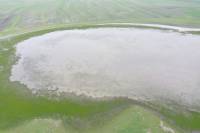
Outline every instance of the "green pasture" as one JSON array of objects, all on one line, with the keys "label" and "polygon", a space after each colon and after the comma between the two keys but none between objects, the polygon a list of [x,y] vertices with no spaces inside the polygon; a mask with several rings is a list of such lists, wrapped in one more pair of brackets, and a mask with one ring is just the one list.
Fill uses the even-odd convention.
[{"label": "green pasture", "polygon": [[60,25],[76,24],[107,23],[117,22],[146,23],[156,23],[163,24],[184,26],[191,27],[199,27],[200,23],[200,0],[27,0],[0,0],[0,35],[6,35],[16,33],[20,33],[23,31],[28,31],[46,27],[52,27]]}]

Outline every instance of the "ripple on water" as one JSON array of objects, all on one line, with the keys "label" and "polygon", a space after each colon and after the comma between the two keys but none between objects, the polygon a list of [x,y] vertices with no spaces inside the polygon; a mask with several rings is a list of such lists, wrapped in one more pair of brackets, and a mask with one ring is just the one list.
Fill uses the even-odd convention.
[{"label": "ripple on water", "polygon": [[11,81],[18,81],[25,85],[30,89],[34,91],[41,90],[54,90],[60,92],[73,92],[77,94],[83,94],[94,97],[111,96],[123,96],[131,98],[151,99],[155,100],[160,98],[172,100],[186,104],[194,104],[196,105],[200,103],[200,91],[199,87],[200,83],[200,51],[200,36],[183,34],[175,32],[167,31],[145,29],[129,28],[97,28],[99,29],[77,30],[70,30],[54,32],[26,40],[20,43],[16,46],[16,55],[20,57],[17,63],[12,68],[12,74],[10,78]]}]

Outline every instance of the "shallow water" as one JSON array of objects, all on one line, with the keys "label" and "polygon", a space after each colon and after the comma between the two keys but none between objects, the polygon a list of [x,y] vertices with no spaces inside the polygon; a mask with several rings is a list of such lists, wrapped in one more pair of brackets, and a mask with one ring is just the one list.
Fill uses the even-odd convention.
[{"label": "shallow water", "polygon": [[109,96],[113,97],[118,96],[122,96],[135,99],[150,100],[159,100],[161,99],[172,100],[181,104],[199,106],[200,102],[200,92],[199,88],[200,84],[200,51],[200,36],[188,34],[183,34],[169,31],[129,28],[98,28],[100,29],[76,30],[70,30],[54,32],[26,40],[16,45],[16,56],[20,57],[16,64],[12,68],[12,74],[10,78],[11,81],[18,81],[26,86],[34,92],[41,90],[47,90],[61,92],[73,92],[78,95],[83,94],[88,96],[97,97]]}]

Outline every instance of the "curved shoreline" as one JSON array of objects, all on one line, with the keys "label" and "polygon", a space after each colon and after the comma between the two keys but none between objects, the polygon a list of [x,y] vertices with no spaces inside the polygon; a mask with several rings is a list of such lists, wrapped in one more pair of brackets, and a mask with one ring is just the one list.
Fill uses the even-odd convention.
[{"label": "curved shoreline", "polygon": [[[122,84],[127,84],[127,80],[133,79],[129,76],[126,76],[119,80],[111,78],[112,76],[104,76],[111,73],[109,73],[100,75],[97,74],[97,77],[95,77],[96,74],[94,75],[88,71],[88,69],[81,69],[80,70],[70,68],[69,72],[73,71],[73,75],[75,73],[75,76],[77,73],[76,72],[79,71],[80,73],[87,73],[88,75],[81,74],[80,76],[83,76],[83,79],[80,81],[80,79],[78,78],[76,79],[76,84],[81,84],[83,81],[84,83],[92,85],[93,87],[90,86],[89,89],[88,86],[87,87],[85,85],[81,85],[81,88],[77,89],[78,87],[73,86],[72,78],[74,76],[70,77],[67,72],[65,76],[67,75],[69,76],[67,81],[70,79],[71,82],[66,82],[66,80],[62,82],[62,80],[58,82],[62,82],[62,84],[66,84],[63,86],[58,83],[56,79],[51,78],[52,81],[54,81],[53,83],[55,84],[51,84],[48,80],[45,80],[44,82],[41,82],[37,80],[32,79],[32,80],[28,80],[30,78],[31,79],[32,76],[34,77],[34,75],[28,75],[24,76],[23,74],[20,74],[18,72],[26,72],[26,71],[22,69],[20,70],[19,68],[20,64],[22,65],[27,63],[24,62],[23,64],[23,60],[20,60],[19,62],[13,66],[12,74],[10,78],[11,81],[18,81],[28,86],[33,91],[34,94],[38,89],[47,88],[48,90],[56,91],[56,92],[63,92],[64,91],[76,93],[77,95],[83,94],[87,96],[95,97],[114,96],[123,96],[144,101],[147,100],[147,98],[154,99],[154,94],[160,96],[162,95],[162,98],[171,98],[169,96],[166,96],[156,92],[160,92],[159,89],[151,89],[152,94],[150,95],[145,93],[148,92],[148,90],[145,91],[145,85],[141,86],[140,82],[144,82],[150,86],[153,86],[151,84],[146,83],[146,81],[149,81],[150,77],[146,79],[146,77],[148,77],[148,75],[153,75],[154,74],[154,78],[159,77],[156,81],[151,80],[152,83],[156,83],[157,86],[152,88],[157,88],[158,86],[161,86],[160,88],[163,88],[161,84],[165,84],[165,83],[170,82],[171,83],[177,82],[178,85],[180,79],[184,78],[185,80],[190,81],[185,76],[183,76],[176,79],[174,77],[173,82],[170,80],[171,78],[165,79],[165,76],[160,76],[163,75],[165,72],[163,71],[161,75],[157,73],[161,73],[155,70],[153,74],[150,72],[145,70],[149,70],[144,67],[144,70],[141,70],[132,66],[132,68],[134,68],[141,71],[140,74],[137,74],[134,70],[129,70],[129,72],[125,71],[124,69],[124,74],[121,74],[121,76],[128,75],[132,73],[132,75],[140,75],[137,79],[141,76],[143,78],[138,81],[138,83],[134,83],[134,81],[137,81],[135,78],[132,82],[133,84],[128,84],[129,85],[143,87],[142,91],[136,89],[137,87],[131,91],[133,91],[133,94],[130,94],[131,90],[128,89],[127,86],[121,86]],[[155,48],[154,45],[151,45],[152,47],[149,44],[147,46],[145,46],[148,49],[154,48],[154,52],[156,54],[156,49],[162,45],[163,37],[166,38],[165,36],[161,35],[165,33],[160,33],[159,30],[145,30],[146,32],[143,31],[143,29],[138,29],[132,28],[135,29],[134,32],[130,30],[127,30],[128,28],[124,28],[124,30],[122,31],[122,28],[103,28],[92,29],[91,27],[89,30],[80,30],[81,31],[92,36],[95,35],[95,39],[97,42],[99,39],[97,38],[100,37],[101,38],[101,34],[104,32],[104,34],[113,36],[115,35],[111,35],[117,33],[116,38],[121,38],[122,40],[119,41],[124,41],[125,44],[131,44],[130,40],[131,40],[132,36],[129,37],[130,34],[134,35],[136,38],[140,40],[137,44],[140,43],[143,44],[147,44],[146,40],[145,42],[141,41],[146,36],[148,38],[150,33],[152,35],[152,39],[148,41],[148,43],[153,44],[153,42],[151,43],[151,40],[153,41],[160,42]],[[37,54],[29,59],[33,59],[37,57],[40,52],[38,52],[42,50],[42,48],[38,47],[42,45],[38,45],[38,46],[33,43],[31,43],[37,40],[37,43],[41,42],[39,40],[42,40],[42,38],[48,39],[49,38],[57,40],[57,42],[59,42],[59,40],[62,40],[63,43],[63,38],[61,37],[66,34],[66,36],[72,36],[70,34],[73,34],[71,32],[76,33],[76,35],[79,35],[79,30],[68,30],[59,32],[58,30],[57,32],[52,32],[38,38],[38,37],[32,38],[33,40],[31,40],[31,38],[17,45],[21,45],[19,47],[17,47],[18,54],[17,55],[23,55],[23,50],[26,48],[27,51],[29,51],[28,53],[32,53],[31,55],[28,54],[23,56],[28,56],[26,58],[28,58],[35,53],[32,53],[32,49],[37,49]],[[90,50],[92,48],[94,49],[92,51],[96,51],[97,55],[100,54],[102,59],[109,64],[108,62],[113,63],[112,60],[109,60],[108,57],[112,57],[112,59],[116,59],[114,57],[117,56],[114,53],[110,54],[113,50],[116,52],[119,50],[117,48],[113,47],[113,49],[111,50],[111,52],[105,53],[103,48],[105,48],[106,50],[110,50],[109,47],[106,46],[102,48],[102,47],[98,47],[98,45],[96,45],[97,49],[92,47],[91,45],[89,45],[89,42],[87,42],[88,45],[85,45],[86,49],[88,48]],[[173,97],[173,95],[180,95],[181,97],[178,98],[173,98],[173,100],[177,101],[181,99],[181,101],[184,102],[182,104],[193,105],[194,104],[189,102],[190,100],[186,100],[191,98],[187,98],[187,96],[191,97],[189,95],[182,96],[182,94],[180,92],[184,91],[184,89],[182,89],[168,85],[163,91],[168,90],[166,93],[171,89],[167,89],[167,88],[172,88],[177,91],[174,91],[174,93],[171,93],[172,95],[170,95],[171,97]],[[169,38],[166,39],[172,38],[170,40],[172,40],[170,43],[172,47],[177,45],[173,43],[174,38],[180,38],[178,39],[182,40],[182,46],[184,46],[185,43],[192,43],[192,41],[187,42],[187,40],[193,40],[192,36],[189,37],[190,39],[186,36],[181,35],[182,36],[176,35],[181,33],[168,33],[168,34],[173,34],[168,36]],[[84,60],[88,62],[92,61],[94,64],[98,64],[93,62],[93,58],[90,58],[85,59],[81,57],[76,58],[76,61],[78,64],[76,64],[76,66],[82,66],[82,68],[88,68],[88,66],[81,61]],[[46,46],[49,50],[53,50],[51,52],[54,53],[52,58],[51,58],[51,62],[54,58],[53,57],[57,57],[57,59],[65,60],[66,57],[68,57],[69,60],[75,59],[73,58],[71,59],[71,55],[68,54],[65,58],[63,58],[59,56],[59,53],[55,53],[56,51],[60,51],[58,50],[55,50],[56,48],[50,49],[48,48],[48,45]],[[180,58],[180,61],[182,57],[180,57],[178,53],[180,54],[185,51],[182,48],[180,53],[180,49],[177,47],[178,49],[175,48],[170,50],[168,49],[168,53],[173,56],[173,54],[177,55],[176,58]],[[94,92],[93,89],[90,88],[97,88],[95,84],[95,87],[93,85],[95,83],[107,84],[108,86],[104,87],[101,85],[98,86],[100,88],[99,90],[104,90],[103,92],[102,91]],[[117,65],[120,66],[121,69],[123,67],[132,65],[131,59],[137,62],[138,56],[135,55],[135,58],[128,58],[126,57],[131,62],[124,66],[119,64]],[[91,63],[90,67],[89,67],[91,71],[95,72],[98,71],[98,65],[92,65]],[[125,93],[117,94],[118,93],[112,92],[113,88],[118,89],[119,91],[121,91],[121,87],[123,88]],[[127,51],[126,47],[124,47],[124,50],[120,50],[121,52],[125,52],[126,54],[132,55],[130,53],[135,53],[134,50],[131,52]],[[148,58],[146,57],[146,54],[148,54],[148,51],[145,51],[146,54],[143,54],[138,57],[143,57],[144,56],[148,59],[151,60],[153,63],[154,61],[157,62],[153,58]],[[167,61],[168,63],[173,63],[171,65],[175,67],[173,69],[179,68],[177,67],[176,63],[174,63],[175,60]],[[58,66],[54,66],[53,70],[48,71],[55,71],[62,70],[64,73],[66,70],[63,70],[62,68],[57,69]],[[170,74],[168,73],[168,76],[175,75],[173,73],[177,73],[176,71],[170,70],[170,68],[167,67],[164,68],[169,71],[169,70],[173,72]],[[152,64],[149,64],[148,68],[152,68],[152,71],[154,70],[154,67],[158,68]],[[165,54],[158,54],[160,56],[160,58],[164,58],[162,60],[165,60]],[[33,71],[32,68],[27,66],[26,70]],[[99,64],[100,67],[105,67],[104,69],[108,69],[104,66],[105,64]],[[143,68],[143,63],[147,61],[144,61],[142,64],[141,63],[142,60],[139,63],[140,66]],[[138,37],[137,35],[133,34],[134,32],[139,32],[140,33]],[[66,64],[66,66],[72,65],[72,68],[75,68],[73,67],[74,64],[70,64],[70,62],[68,62],[69,64]],[[69,45],[68,49],[72,48],[71,51],[73,51],[73,46]],[[90,81],[93,81],[92,83],[89,83],[88,81],[83,80],[83,79],[88,79]],[[20,47],[23,47],[22,53],[18,53],[20,51]],[[124,58],[123,54],[118,57],[119,60],[120,58]],[[28,43],[27,48],[23,46],[25,43]],[[59,66],[62,66],[63,62],[58,62],[54,64],[61,63]],[[39,82],[42,87],[40,87],[36,85]],[[109,69],[109,72],[111,72],[116,69],[113,68],[113,70]],[[99,57],[93,55],[89,57],[94,57],[94,58]],[[164,81],[166,82],[162,82],[160,79],[164,78]],[[190,93],[190,90],[185,90],[187,93]],[[192,48],[193,45],[192,44],[187,49],[190,49],[190,47]],[[105,80],[107,77],[108,79],[106,80],[106,81],[102,79],[103,76]],[[64,86],[71,86],[70,89]],[[89,38],[87,36],[83,36],[83,38]],[[162,71],[162,65],[158,69],[160,69]],[[95,80],[91,80],[91,75]],[[111,87],[109,91],[105,89]],[[102,44],[106,44],[106,42],[101,42]],[[57,45],[57,48],[60,48],[60,45]],[[44,57],[45,55],[44,51],[42,52]],[[90,51],[86,52],[92,54],[92,52]],[[126,80],[121,80],[125,78],[129,78]],[[162,38],[161,41],[160,39],[157,39],[159,35],[159,38]],[[28,76],[29,77],[27,80],[26,78],[23,78]],[[107,57],[105,57],[103,55],[107,54]],[[56,75],[62,77],[63,73],[61,75]],[[84,33],[80,32],[81,36]],[[186,50],[186,53],[191,51]],[[39,69],[42,70],[44,72],[47,70]],[[126,91],[129,91],[129,93],[126,94]],[[63,47],[61,49],[65,49],[66,47]],[[144,96],[141,97],[141,95],[145,95],[145,99]],[[119,35],[119,31],[120,33],[124,33]],[[121,44],[118,44],[122,48]],[[158,49],[158,51],[162,50],[162,49]],[[149,55],[151,55],[152,49]],[[104,53],[102,56],[100,53]],[[51,77],[51,75],[48,75],[48,77]],[[46,87],[46,84],[48,84],[48,87]],[[140,30],[142,30],[142,32],[139,32]],[[155,33],[155,35],[153,36],[153,33]],[[78,42],[76,44],[79,44],[80,42]],[[65,50],[63,53],[67,52]],[[46,56],[51,56],[47,54]],[[121,64],[126,64],[126,62]],[[165,62],[162,62],[163,64],[165,64]],[[183,64],[183,69],[185,65]],[[51,66],[51,65],[46,65],[46,66]],[[77,56],[80,55],[77,53]],[[42,63],[45,63],[43,60]],[[196,97],[193,95],[193,98]],[[98,35],[98,37],[96,37],[96,35]],[[140,36],[144,36],[142,38]],[[79,47],[82,48],[81,45]],[[50,73],[50,74],[54,74],[54,73]],[[104,92],[108,91],[107,93]],[[90,33],[93,32],[93,34]],[[70,39],[68,40],[70,42]],[[135,41],[135,39],[132,40]],[[186,40],[186,42],[183,41]],[[195,44],[195,41],[193,42]],[[114,43],[117,44],[117,42]],[[193,50],[193,52],[196,52]],[[46,57],[46,59],[49,59]],[[35,62],[36,63],[40,61]],[[42,72],[40,72],[40,75]],[[145,78],[143,76],[145,75]],[[184,85],[184,83],[181,82]],[[119,87],[119,84],[121,84]],[[135,96],[138,93],[137,96]],[[109,81],[108,83],[107,80]],[[152,98],[151,95],[153,96]],[[125,39],[127,37],[127,39]],[[56,60],[54,60],[56,62]],[[46,63],[48,63],[48,61]],[[193,102],[195,102],[195,100]]]},{"label": "curved shoreline", "polygon": [[110,25],[114,25],[118,26],[119,25],[128,26],[132,26],[139,27],[137,26],[141,27],[152,28],[157,28],[171,30],[175,30],[179,32],[199,32],[200,30],[200,28],[193,28],[185,27],[173,26],[169,25],[157,24],[143,23],[145,24],[141,23],[106,23],[104,24],[98,24],[96,25],[105,26]]},{"label": "curved shoreline", "polygon": [[[138,27],[142,27],[155,29],[159,29],[163,30],[161,29],[170,30],[174,30],[178,32],[200,32],[200,28],[196,28],[182,27],[169,25],[159,24],[143,23],[102,23],[98,24],[98,23],[96,24],[85,24],[81,25],[83,24],[73,25],[69,25],[54,27],[47,28],[41,29],[42,30],[51,30],[55,29],[62,30],[62,28],[66,29],[67,31],[67,28],[75,28],[73,29],[80,28],[86,26],[88,28],[93,27],[97,27],[101,26],[105,27],[109,26],[113,27],[112,26],[120,27],[120,26],[124,27],[122,26]],[[0,40],[2,40],[18,36],[19,35],[28,34],[28,33],[40,31],[40,30],[39,30],[35,30],[31,31],[17,34],[6,35],[4,36],[0,36]],[[56,30],[54,30],[56,31],[58,30]]]}]

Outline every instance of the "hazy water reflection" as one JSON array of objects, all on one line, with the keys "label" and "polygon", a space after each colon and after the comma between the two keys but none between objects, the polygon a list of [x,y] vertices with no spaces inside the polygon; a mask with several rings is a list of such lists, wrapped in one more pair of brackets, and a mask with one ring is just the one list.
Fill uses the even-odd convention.
[{"label": "hazy water reflection", "polygon": [[130,28],[98,28],[100,29],[76,30],[71,30],[55,32],[23,41],[16,46],[16,55],[20,57],[17,63],[12,67],[12,74],[10,78],[11,81],[18,81],[24,84],[30,89],[34,91],[43,89],[48,90],[55,90],[59,92],[73,92],[77,94],[83,94],[96,97],[109,96],[125,96],[131,98],[154,99],[152,100],[163,98],[173,100],[187,104],[200,105],[200,36],[187,34],[187,35],[179,33],[167,31]]}]

